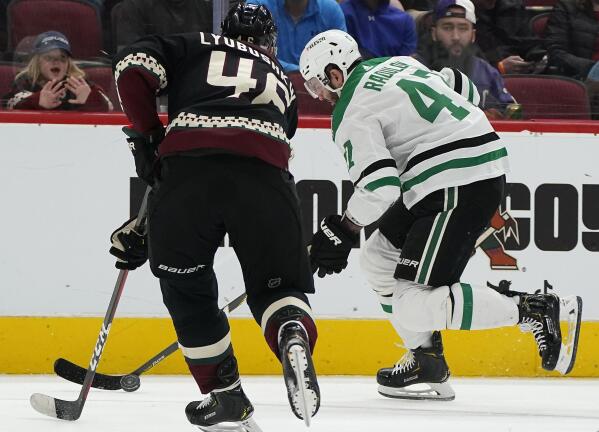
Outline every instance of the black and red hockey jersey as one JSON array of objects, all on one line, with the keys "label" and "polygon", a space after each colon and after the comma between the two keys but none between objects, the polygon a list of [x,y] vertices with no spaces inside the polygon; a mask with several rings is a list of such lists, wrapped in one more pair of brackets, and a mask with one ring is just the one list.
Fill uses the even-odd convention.
[{"label": "black and red hockey jersey", "polygon": [[168,120],[167,133],[158,150],[160,156],[204,149],[211,153],[233,153],[258,158],[286,170],[291,152],[290,143],[297,126],[297,104],[292,85],[277,61],[252,45],[209,33],[189,33],[169,36],[152,36],[141,39],[118,53],[113,64],[114,73],[121,104],[136,131],[147,132],[160,126],[155,99],[157,95],[168,94]]}]

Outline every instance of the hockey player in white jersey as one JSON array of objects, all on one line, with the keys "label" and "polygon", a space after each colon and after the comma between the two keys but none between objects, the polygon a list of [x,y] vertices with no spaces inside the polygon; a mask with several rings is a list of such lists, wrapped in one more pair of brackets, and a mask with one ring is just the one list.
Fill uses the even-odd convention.
[{"label": "hockey player in white jersey", "polygon": [[[342,271],[363,227],[378,220],[378,228],[362,248],[361,265],[385,312],[408,350],[394,367],[381,369],[376,376],[380,393],[388,397],[452,400],[455,396],[448,382],[449,370],[444,357],[440,329],[474,330],[516,325],[533,333],[545,369],[568,373],[574,366],[582,305],[580,297],[560,298],[554,294],[531,294],[505,290],[501,293],[488,287],[466,283],[460,280],[478,237],[487,225],[503,198],[508,159],[507,150],[478,106],[479,96],[473,83],[458,70],[445,68],[440,72],[431,71],[411,57],[388,57],[362,61],[355,40],[341,30],[330,30],[314,37],[306,46],[300,58],[300,68],[310,94],[335,104],[332,120],[333,139],[344,156],[355,189],[344,214],[327,216],[311,241],[311,262],[320,277]],[[560,313],[568,319],[569,331],[562,336],[559,325]],[[413,384],[429,384],[427,390],[414,390]]]}]

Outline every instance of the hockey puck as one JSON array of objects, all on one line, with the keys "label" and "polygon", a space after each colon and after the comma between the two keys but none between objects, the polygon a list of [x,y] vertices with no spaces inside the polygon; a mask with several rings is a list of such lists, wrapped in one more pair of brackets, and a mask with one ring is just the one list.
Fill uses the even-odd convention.
[{"label": "hockey puck", "polygon": [[137,390],[140,386],[140,381],[139,376],[135,375],[124,375],[120,380],[121,387],[124,391],[128,392],[132,392]]}]

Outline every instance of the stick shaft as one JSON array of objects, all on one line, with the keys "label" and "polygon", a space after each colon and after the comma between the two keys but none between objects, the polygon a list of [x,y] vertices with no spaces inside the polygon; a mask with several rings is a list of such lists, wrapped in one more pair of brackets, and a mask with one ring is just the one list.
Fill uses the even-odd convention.
[{"label": "stick shaft", "polygon": [[[118,304],[124,288],[128,273],[128,270],[120,270],[116,281],[114,290],[98,337],[92,355],[82,386],[78,399],[80,406],[80,411],[83,409],[87,396],[92,385],[94,376],[110,331],[110,327],[114,318]],[[145,192],[139,211],[135,227],[138,228],[142,224],[146,214],[148,196],[151,189],[148,185]]]}]

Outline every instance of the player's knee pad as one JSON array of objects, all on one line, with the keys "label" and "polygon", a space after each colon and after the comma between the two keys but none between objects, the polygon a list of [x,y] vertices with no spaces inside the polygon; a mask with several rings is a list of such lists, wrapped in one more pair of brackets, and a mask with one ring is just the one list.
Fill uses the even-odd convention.
[{"label": "player's knee pad", "polygon": [[513,299],[500,294],[494,290],[485,286],[478,286],[465,283],[456,283],[451,286],[451,310],[448,310],[448,315],[447,328],[467,330],[474,329],[485,329],[513,325],[517,323],[519,318],[519,313],[517,305]]},{"label": "player's knee pad", "polygon": [[387,238],[377,229],[372,234],[365,243],[360,254],[360,265],[372,289],[379,294],[392,294],[396,284],[396,281],[393,275],[402,250],[395,248]]},{"label": "player's knee pad", "polygon": [[393,315],[404,328],[414,332],[424,332],[446,328],[447,318],[448,302],[450,302],[449,287],[445,286],[437,287],[433,287],[424,285],[411,281],[399,279],[392,300]]}]

